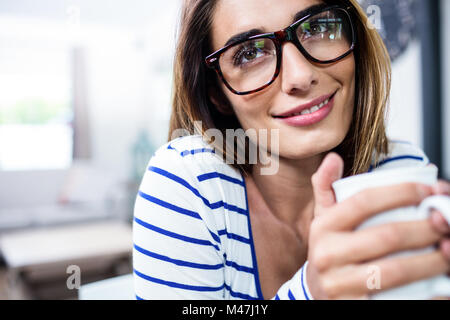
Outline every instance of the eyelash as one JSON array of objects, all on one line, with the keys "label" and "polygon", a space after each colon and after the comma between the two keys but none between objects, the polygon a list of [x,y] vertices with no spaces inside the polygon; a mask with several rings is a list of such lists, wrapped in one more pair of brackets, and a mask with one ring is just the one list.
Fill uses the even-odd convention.
[{"label": "eyelash", "polygon": [[246,49],[247,50],[251,48],[242,46],[234,53],[232,61],[233,61],[233,65],[238,66],[242,66],[242,63],[240,63],[240,60]]},{"label": "eyelash", "polygon": [[245,51],[248,50],[256,49],[257,50],[257,54],[262,53],[264,53],[264,50],[259,48],[241,46],[236,52],[233,56],[232,60],[234,66],[242,67],[252,62],[252,61],[245,63],[240,63],[240,59],[241,59],[243,54],[245,54]]}]

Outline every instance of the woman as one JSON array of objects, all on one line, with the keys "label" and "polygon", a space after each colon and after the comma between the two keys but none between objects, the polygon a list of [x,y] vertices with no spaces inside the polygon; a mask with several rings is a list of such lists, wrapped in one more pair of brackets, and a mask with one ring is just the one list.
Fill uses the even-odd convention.
[{"label": "woman", "polygon": [[[136,298],[147,299],[328,299],[366,298],[375,292],[367,287],[367,266],[376,263],[382,272],[381,286],[384,290],[450,271],[449,227],[437,211],[426,221],[389,225],[353,232],[356,226],[372,215],[394,208],[418,204],[430,194],[449,194],[449,184],[442,182],[434,187],[409,184],[370,190],[348,200],[344,206],[336,204],[331,184],[342,177],[394,167],[428,165],[428,160],[422,151],[408,144],[387,141],[383,119],[390,89],[390,64],[388,54],[378,34],[366,23],[367,19],[356,1],[282,0],[189,0],[184,3],[175,64],[174,103],[168,142],[156,152],[143,179],[135,207],[134,238],[134,265]],[[400,260],[386,257],[393,253],[432,245],[441,245],[430,255]],[[266,157],[250,157],[250,149],[255,146]],[[406,155],[401,161],[382,161]]]}]

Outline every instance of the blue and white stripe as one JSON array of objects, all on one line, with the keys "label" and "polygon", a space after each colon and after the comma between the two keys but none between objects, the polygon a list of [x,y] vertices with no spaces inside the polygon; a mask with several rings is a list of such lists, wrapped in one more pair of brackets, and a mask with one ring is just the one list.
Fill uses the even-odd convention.
[{"label": "blue and white stripe", "polygon": [[393,168],[402,167],[426,165],[431,164],[428,158],[422,150],[407,142],[401,141],[390,141],[389,146],[390,151],[388,156],[379,159],[378,163],[375,163],[375,157],[373,157],[372,162],[373,163],[370,167],[369,172],[376,170],[378,171],[383,170],[388,170]]},{"label": "blue and white stripe", "polygon": [[[313,298],[309,291],[306,279],[307,263],[288,281],[280,288],[275,297],[263,297],[259,281],[258,269],[252,235],[245,182],[241,173],[218,158],[212,148],[199,136],[187,136],[172,141],[161,147],[151,159],[143,179],[135,202],[133,232],[133,262],[136,299],[243,299],[248,300],[270,298],[288,300],[309,300]],[[428,164],[428,159],[420,150],[403,143],[393,143],[393,152],[370,170],[379,170],[398,166]]]}]

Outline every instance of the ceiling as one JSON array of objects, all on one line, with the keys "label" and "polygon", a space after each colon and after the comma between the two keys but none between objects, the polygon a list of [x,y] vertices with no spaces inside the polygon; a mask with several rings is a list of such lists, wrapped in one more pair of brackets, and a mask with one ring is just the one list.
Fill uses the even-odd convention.
[{"label": "ceiling", "polygon": [[167,0],[163,1],[147,0],[49,0],[2,0],[0,3],[0,15],[17,17],[59,21],[63,22],[69,20],[70,16],[79,13],[80,23],[91,23],[129,28],[137,28],[151,24],[150,20],[158,16],[158,13],[170,11],[175,15],[178,11],[178,6],[181,0]]}]

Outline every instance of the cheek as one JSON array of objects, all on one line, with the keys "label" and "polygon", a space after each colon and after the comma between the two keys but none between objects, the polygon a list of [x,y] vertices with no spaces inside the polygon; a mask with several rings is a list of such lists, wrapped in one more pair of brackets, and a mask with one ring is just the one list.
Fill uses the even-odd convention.
[{"label": "cheek", "polygon": [[251,128],[257,128],[261,126],[261,121],[267,114],[267,107],[270,103],[271,99],[270,96],[263,92],[245,96],[239,96],[232,93],[225,87],[221,88],[224,90],[226,97],[230,103],[236,116],[241,124],[244,130]]},{"label": "cheek", "polygon": [[352,117],[352,116],[355,111],[355,105],[356,105],[355,101],[356,87],[356,83],[355,64],[353,63],[350,77],[348,87],[349,92],[348,97],[348,106],[347,108],[349,109],[350,117]]},{"label": "cheek", "polygon": [[346,117],[351,119],[353,114],[355,105],[356,79],[356,67],[354,58],[351,55],[350,59],[348,58],[343,61],[335,66],[336,67],[333,71],[334,77],[340,83],[342,87],[343,101],[343,106]]},{"label": "cheek", "polygon": [[337,80],[341,85],[347,93],[354,92],[356,72],[356,67],[355,60],[353,54],[342,61],[333,66],[332,72],[331,76]]}]

